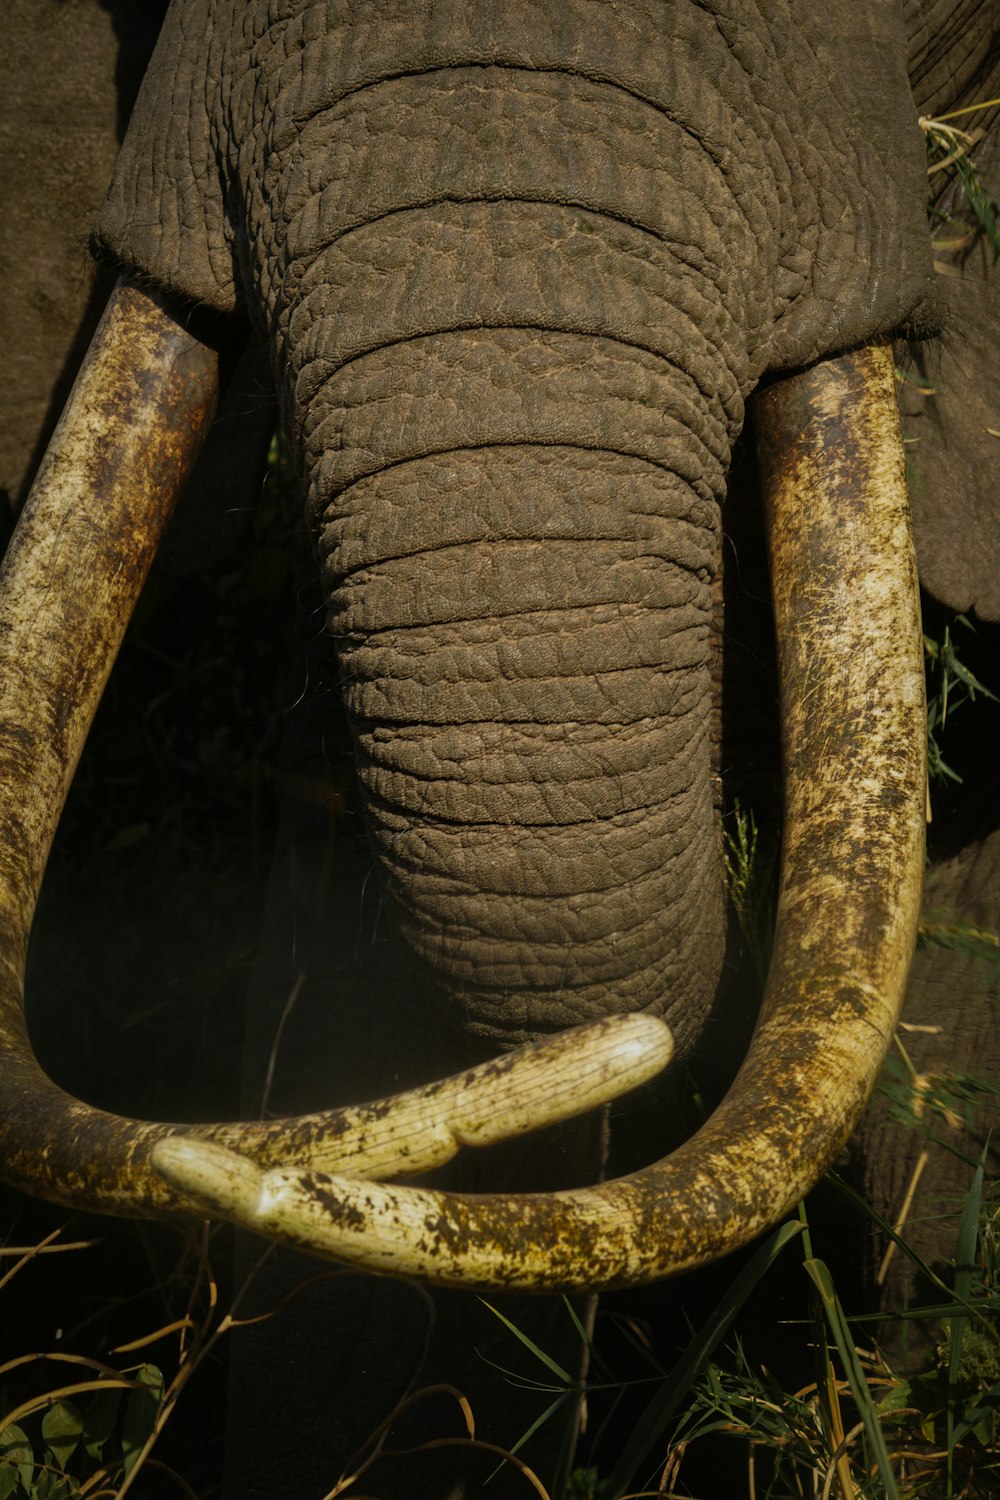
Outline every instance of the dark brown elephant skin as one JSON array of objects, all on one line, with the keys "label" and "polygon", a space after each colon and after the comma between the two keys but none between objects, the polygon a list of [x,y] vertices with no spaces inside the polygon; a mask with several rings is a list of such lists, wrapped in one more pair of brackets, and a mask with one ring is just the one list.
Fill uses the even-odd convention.
[{"label": "dark brown elephant skin", "polygon": [[[449,1003],[473,1037],[508,1043],[615,1009],[662,1009],[685,1053],[717,1032],[725,929],[712,723],[712,587],[723,550],[720,508],[746,402],[760,381],[869,342],[909,336],[921,369],[947,373],[939,401],[903,409],[920,426],[911,482],[923,581],[948,605],[1000,619],[997,522],[987,395],[1000,371],[981,305],[997,306],[997,278],[978,249],[946,286],[931,268],[924,145],[916,119],[1000,94],[1000,70],[986,6],[937,4],[562,4],[256,3],[174,0],[95,232],[100,257],[264,342],[308,505],[375,866],[356,843],[332,876],[314,809],[290,805],[252,1001],[247,1099],[257,1102],[276,1015],[300,973],[308,980],[282,1054],[273,1103],[299,1110],[442,1073],[440,1057],[468,1055],[440,1017]],[[328,1351],[328,1372],[362,1350],[356,1382],[367,1394],[331,1423],[323,1473],[345,1461],[411,1375],[423,1338],[423,1306],[397,1285],[359,1312],[356,1287],[330,1305],[331,1343],[311,1310],[268,1353],[293,1419],[317,1424],[341,1385],[301,1378]],[[289,1455],[251,1450],[280,1393],[259,1387],[255,1353],[238,1366],[232,1494],[280,1494]],[[936,878],[962,886],[977,920],[996,912],[995,833],[982,829]],[[592,1177],[605,1146],[592,1125],[561,1136],[537,1172]],[[364,1032],[373,995],[382,1008],[357,1057],[325,1059],[314,1042],[335,983],[339,1036]],[[890,1218],[900,1168],[882,1169],[882,1124],[867,1124],[867,1181]],[[446,1339],[469,1340],[467,1301],[451,1293],[439,1303]],[[456,1347],[441,1336],[427,1370],[446,1375]],[[917,959],[914,1015],[933,983]],[[290,762],[311,767],[316,747],[291,744]],[[973,1050],[992,1045],[984,1009]],[[433,1495],[472,1493],[447,1477]],[[345,975],[344,948],[363,954]]]}]

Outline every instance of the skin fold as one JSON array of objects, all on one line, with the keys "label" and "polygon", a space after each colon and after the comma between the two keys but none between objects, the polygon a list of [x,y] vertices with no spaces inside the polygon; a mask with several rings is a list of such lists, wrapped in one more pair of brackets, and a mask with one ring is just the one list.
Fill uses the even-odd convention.
[{"label": "skin fold", "polygon": [[[721,548],[719,509],[748,399],[760,383],[764,481],[785,519],[773,566],[783,654],[788,824],[779,960],[739,1092],[665,1176],[549,1201],[435,1199],[340,1181],[329,1156],[344,1110],[256,1131],[218,1126],[157,1146],[175,1127],[100,1126],[126,1158],[105,1207],[171,1212],[198,1204],[292,1242],[435,1280],[588,1288],[673,1272],[748,1239],[812,1182],[858,1118],[887,1046],[913,946],[923,800],[920,664],[887,339],[936,328],[952,309],[934,286],[927,235],[924,149],[916,113],[981,87],[990,47],[975,7],[955,23],[952,65],[932,39],[948,28],[938,9],[860,4],[828,15],[806,5],[439,5],[182,3],[170,7],[94,237],[99,253],[140,288],[163,288],[165,313],[202,348],[205,331],[248,325],[266,343],[320,566],[370,842],[416,984],[437,987],[470,1033],[504,1047],[582,1022],[637,1012],[666,1021],[683,1056],[711,1019],[723,958],[724,912],[710,738],[712,584]],[[830,633],[813,596],[858,597],[871,587],[872,639]],[[29,897],[11,876],[13,946],[23,948],[49,836],[29,830]],[[812,707],[847,658],[863,665],[828,718]],[[901,570],[886,584],[866,558],[868,533],[883,535]],[[844,942],[843,974],[814,963],[826,920]],[[67,1202],[91,1192],[70,1158],[53,1196]],[[6,988],[10,1035],[18,1038],[19,960]],[[845,553],[819,540],[824,526],[855,540]],[[816,365],[819,387],[803,397],[798,370]],[[856,413],[871,404],[884,414],[876,435]],[[945,570],[969,587],[965,556]],[[748,1139],[758,1177],[740,1176]],[[32,1184],[28,1149],[13,1176]],[[861,508],[885,492],[888,512]]]}]

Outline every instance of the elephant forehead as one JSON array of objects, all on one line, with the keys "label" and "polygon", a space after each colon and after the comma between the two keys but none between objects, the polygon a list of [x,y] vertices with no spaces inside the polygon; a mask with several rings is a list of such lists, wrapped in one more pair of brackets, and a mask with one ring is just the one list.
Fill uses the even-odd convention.
[{"label": "elephant forehead", "polygon": [[[688,106],[695,129],[708,131],[715,110],[721,114],[745,104],[746,82],[738,49],[722,39],[708,6],[673,6],[630,0],[611,8],[590,0],[565,0],[558,6],[511,0],[489,5],[429,0],[416,9],[409,0],[361,0],[350,5],[316,1],[247,9],[241,41],[249,66],[234,76],[234,89],[264,101],[274,143],[279,150],[300,131],[304,122],[353,96],[366,96],[385,81],[471,67],[551,73],[572,79],[608,82],[639,99],[679,112]],[[700,99],[701,78],[710,78],[718,102]],[[720,129],[715,138],[724,142],[728,134]],[[714,71],[704,66],[713,57]]]},{"label": "elephant forehead", "polygon": [[[593,287],[609,275],[636,286],[631,317],[619,317],[634,330],[665,324],[650,301],[669,299],[678,258],[712,283],[712,296],[702,298],[700,322],[752,331],[771,321],[772,309],[757,282],[758,246],[770,243],[767,216],[755,195],[739,203],[703,147],[666,115],[608,87],[532,73],[503,73],[485,89],[480,68],[468,78],[446,74],[447,85],[415,80],[394,80],[379,90],[402,94],[372,112],[352,98],[306,126],[285,155],[274,154],[244,185],[255,278],[280,320],[310,289],[358,278],[362,267],[375,266],[382,274],[368,295],[428,311],[459,299],[451,317],[482,316],[484,281],[497,304],[492,316],[503,316],[504,275],[515,307],[530,298],[532,282],[545,290],[537,318],[563,282],[572,301],[576,282]],[[572,89],[572,108],[590,128],[553,124],[546,107],[556,86]],[[620,258],[635,257],[636,267],[597,261],[586,237],[607,233]],[[460,215],[457,205],[498,204],[497,213]],[[524,89],[532,107],[513,112],[511,102]],[[591,324],[605,297],[598,296],[589,314]],[[425,290],[413,285],[431,275],[435,283]],[[359,301],[369,301],[362,278]],[[401,140],[400,119],[411,125]],[[412,252],[401,250],[414,235]]]},{"label": "elephant forehead", "polygon": [[[666,112],[612,85],[540,71],[476,68],[389,80],[359,100],[355,95],[304,123],[284,152],[269,155],[261,180],[261,194],[282,204],[275,228],[276,248],[291,234],[303,252],[322,239],[429,194],[462,202],[490,195],[613,204],[616,215],[658,231],[678,215],[669,198],[682,192],[688,212],[695,213],[714,163],[702,140]],[[723,174],[723,200],[712,207],[717,218],[728,216],[730,230],[745,233],[745,221],[764,231],[763,216],[753,197],[745,204]]]},{"label": "elephant forehead", "polygon": [[646,3],[628,0],[614,7],[573,0],[554,6],[515,0],[490,6],[434,0],[422,5],[309,0],[255,6],[215,5],[206,28],[203,0],[174,0],[95,233],[108,254],[196,301],[230,309],[241,300],[272,331],[294,294],[300,256],[377,219],[423,204],[514,196],[600,212],[670,243],[695,245],[722,274],[716,292],[749,339],[751,382],[767,369],[800,364],[900,326],[926,298],[930,277],[923,150],[906,72],[907,41],[894,6],[857,6],[848,27],[826,7],[802,4]]}]

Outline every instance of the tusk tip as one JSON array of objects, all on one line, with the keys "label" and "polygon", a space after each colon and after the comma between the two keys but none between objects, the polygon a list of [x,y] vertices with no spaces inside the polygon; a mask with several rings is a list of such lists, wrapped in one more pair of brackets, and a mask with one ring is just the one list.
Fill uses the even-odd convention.
[{"label": "tusk tip", "polygon": [[615,1034],[615,1050],[623,1066],[635,1070],[637,1077],[650,1078],[663,1069],[674,1057],[675,1047],[672,1031],[663,1020],[648,1014],[630,1014],[617,1019]]},{"label": "tusk tip", "polygon": [[155,1171],[179,1192],[207,1213],[228,1216],[237,1211],[252,1212],[260,1200],[263,1184],[263,1173],[251,1160],[214,1143],[179,1136],[165,1139],[157,1143],[151,1154],[151,1163]]}]

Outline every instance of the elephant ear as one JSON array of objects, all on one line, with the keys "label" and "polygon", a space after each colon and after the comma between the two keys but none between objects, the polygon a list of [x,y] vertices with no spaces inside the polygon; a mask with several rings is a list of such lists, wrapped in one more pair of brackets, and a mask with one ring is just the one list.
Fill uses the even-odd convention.
[{"label": "elephant ear", "polygon": [[[204,0],[176,0],[168,11],[139,93],[108,192],[93,229],[92,246],[96,254],[145,285],[151,283],[199,306],[230,314],[240,306],[216,142],[212,138],[205,80],[221,76],[219,29],[213,24],[214,6],[205,7]],[[203,49],[192,47],[190,36],[205,36]]]},{"label": "elephant ear", "polygon": [[[997,227],[994,208],[992,235],[982,226],[964,236],[959,225],[972,219],[963,181],[957,174],[932,206],[948,218],[935,218],[935,257],[944,315],[944,332],[936,339],[912,347],[901,398],[918,566],[923,585],[943,603],[959,611],[974,609],[981,619],[1000,621],[1000,344],[995,333],[1000,323],[1000,266],[996,262]],[[987,220],[1000,192],[1000,124],[995,122],[972,156],[977,186],[972,187]],[[959,117],[953,123],[971,131],[992,112]]]}]

